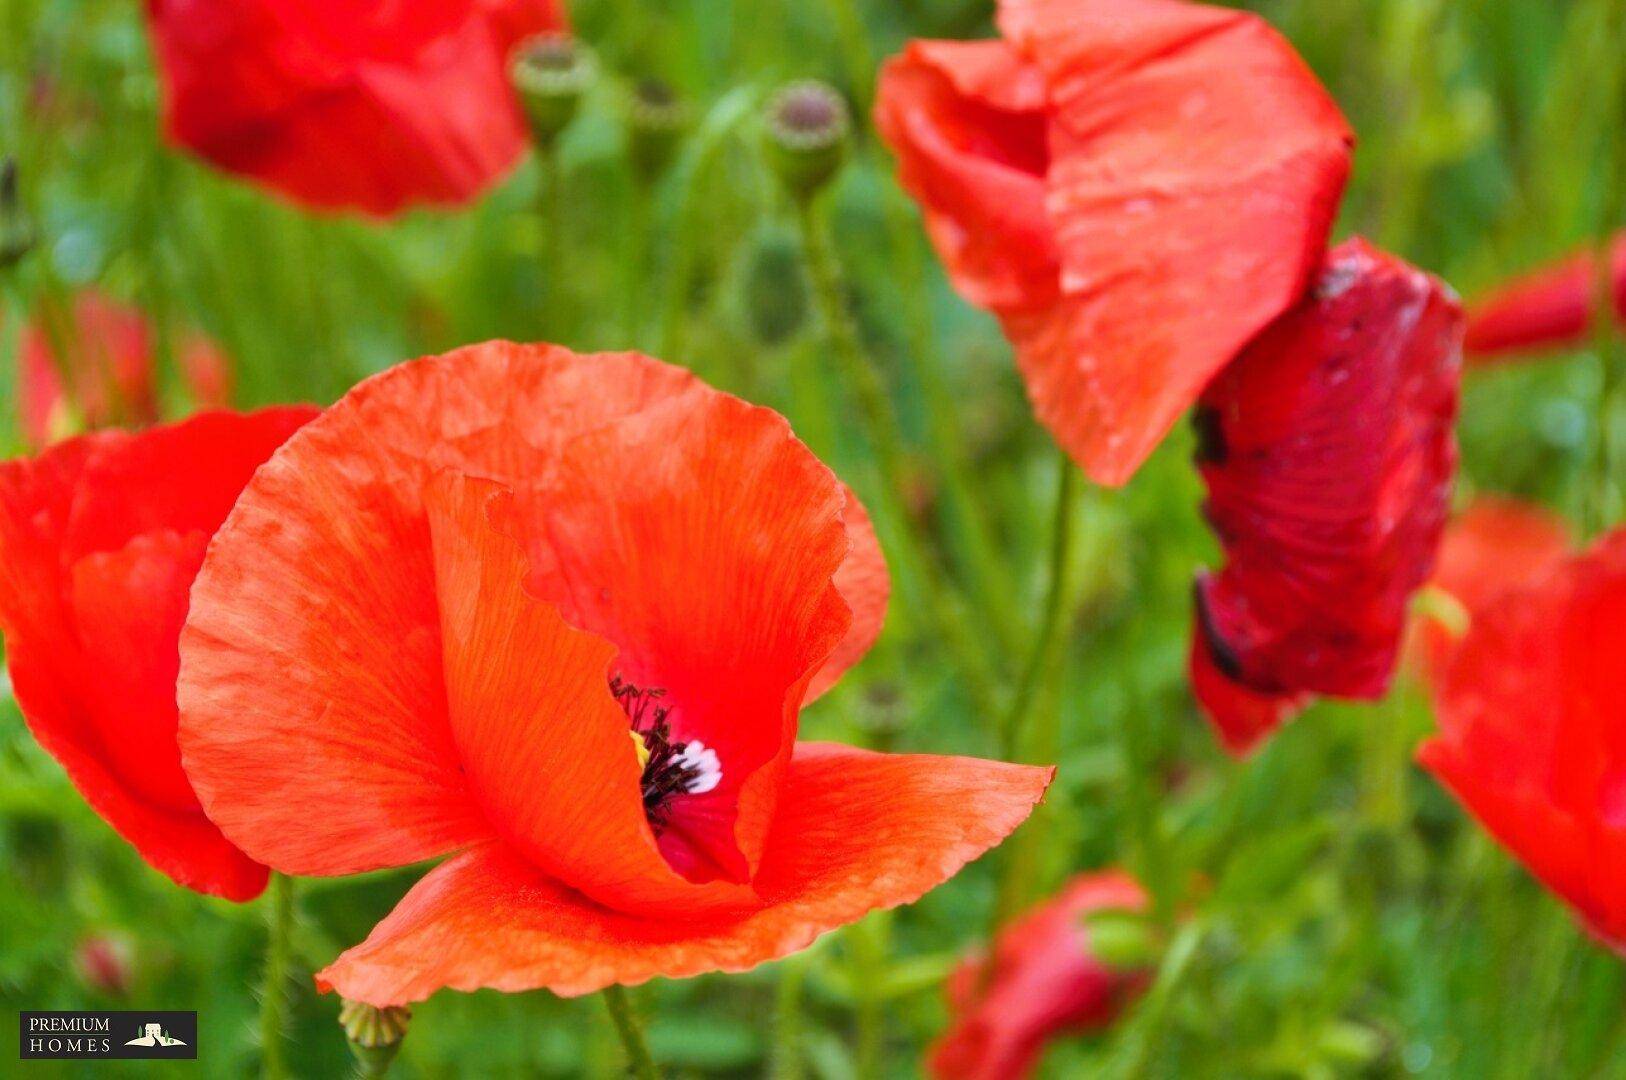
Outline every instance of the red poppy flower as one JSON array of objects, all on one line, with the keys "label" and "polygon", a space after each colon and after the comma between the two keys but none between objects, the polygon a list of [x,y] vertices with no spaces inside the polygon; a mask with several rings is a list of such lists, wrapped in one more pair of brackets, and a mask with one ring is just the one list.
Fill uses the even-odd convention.
[{"label": "red poppy flower", "polygon": [[[66,341],[65,360],[60,357],[43,320],[37,319],[24,329],[19,355],[18,394],[23,432],[36,449],[81,430],[114,425],[134,427],[154,423],[160,416],[155,387],[155,348],[153,332],[142,313],[92,290],[77,294],[71,308],[71,322],[57,330]],[[219,347],[201,334],[188,333],[178,349],[181,374],[197,405],[218,408],[226,404],[230,393],[230,367]],[[71,399],[63,393],[62,369],[69,371],[73,393]]]},{"label": "red poppy flower", "polygon": [[1626,529],[1605,537],[1585,554],[1568,560],[1501,597],[1473,621],[1435,695],[1440,733],[1421,747],[1418,759],[1535,875],[1577,911],[1591,931],[1617,949],[1626,950],[1626,730],[1626,670],[1619,661],[1626,642]]},{"label": "red poppy flower", "polygon": [[241,901],[261,892],[267,872],[227,841],[205,817],[182,769],[176,742],[177,641],[187,608],[189,589],[207,544],[254,469],[315,410],[300,407],[269,410],[253,414],[205,413],[183,423],[134,434],[111,431],[62,442],[36,458],[0,463],[0,618],[16,700],[35,738],[60,762],[81,794],[150,864],[183,885]]},{"label": "red poppy flower", "polygon": [[1501,497],[1480,497],[1448,525],[1439,547],[1435,571],[1430,584],[1461,608],[1462,624],[1455,627],[1425,614],[1416,621],[1418,662],[1432,682],[1441,678],[1460,640],[1475,619],[1503,595],[1524,586],[1567,558],[1571,551],[1568,527],[1562,518],[1545,508]]},{"label": "red poppy flower", "polygon": [[1214,375],[1260,330],[1299,300],[1320,262],[1348,171],[1352,136],[1336,106],[1288,44],[1256,15],[1172,0],[1002,0],[999,21],[1004,40],[982,42],[916,41],[886,64],[875,111],[879,131],[898,156],[901,183],[923,206],[928,230],[960,293],[997,314],[1010,337],[1037,416],[1092,478],[1107,485],[1125,482]]},{"label": "red poppy flower", "polygon": [[1078,875],[1060,893],[1002,930],[995,941],[993,958],[972,957],[951,975],[947,988],[953,1020],[951,1028],[931,1049],[928,1061],[930,1074],[943,1080],[1011,1080],[1030,1075],[1048,1041],[1059,1034],[1095,1031],[1111,1024],[1146,982],[1145,973],[1113,969],[1096,960],[1091,951],[1086,916],[1100,910],[1143,911],[1148,901],[1137,881],[1119,870]]},{"label": "red poppy flower", "polygon": [[1012,831],[1042,794],[1052,771],[962,758],[890,755],[794,740],[801,704],[862,654],[878,633],[887,593],[882,555],[859,503],[774,414],[710,389],[686,372],[636,354],[578,355],[557,347],[492,343],[406,364],[365,382],[292,440],[254,479],[210,551],[183,636],[180,698],[185,765],[212,819],[249,853],[286,873],[332,875],[399,866],[451,852],[372,933],[318,976],[348,998],[382,1006],[422,999],[441,987],[585,993],[612,984],[754,966],[878,907],[912,901]]},{"label": "red poppy flower", "polygon": [[1241,754],[1284,718],[1296,698],[1308,693],[1367,699],[1381,697],[1391,678],[1411,593],[1428,578],[1445,517],[1456,457],[1453,429],[1460,369],[1461,311],[1444,284],[1356,238],[1334,249],[1306,301],[1267,330],[1204,394],[1198,410],[1199,464],[1209,493],[1204,510],[1226,550],[1225,568],[1198,579],[1194,685],[1228,749]]},{"label": "red poppy flower", "polygon": [[[1543,348],[1555,348],[1580,343],[1589,331],[1596,287],[1597,259],[1593,252],[1584,252],[1515,280],[1484,297],[1470,310],[1465,347],[1471,358],[1493,359],[1508,353]],[[1615,316],[1626,322],[1626,233],[1621,233],[1612,244],[1611,271]]]},{"label": "red poppy flower", "polygon": [[508,53],[522,37],[565,27],[557,0],[444,0],[435,4],[318,3],[313,0],[147,0],[163,91],[166,137],[216,165],[308,206],[390,215],[415,202],[454,204],[468,201],[502,177],[518,161],[525,145],[524,127],[508,79]]}]

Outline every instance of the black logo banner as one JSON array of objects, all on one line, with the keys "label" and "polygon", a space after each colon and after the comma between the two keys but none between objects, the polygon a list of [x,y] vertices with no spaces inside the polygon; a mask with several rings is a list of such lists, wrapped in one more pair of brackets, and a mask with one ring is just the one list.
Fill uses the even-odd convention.
[{"label": "black logo banner", "polygon": [[117,1060],[147,1059],[196,1060],[199,1024],[196,1011],[24,1011],[19,1014],[19,1055],[21,1059],[90,1059]]}]

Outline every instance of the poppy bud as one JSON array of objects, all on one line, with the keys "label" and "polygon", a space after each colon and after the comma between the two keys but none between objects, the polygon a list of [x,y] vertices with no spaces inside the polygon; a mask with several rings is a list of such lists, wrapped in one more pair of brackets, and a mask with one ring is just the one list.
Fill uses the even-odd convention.
[{"label": "poppy bud", "polygon": [[804,80],[785,85],[769,101],[766,113],[766,155],[771,168],[794,198],[807,199],[824,187],[839,170],[845,159],[851,126],[850,114],[844,99],[828,84],[814,80]]},{"label": "poppy bud", "polygon": [[382,1076],[398,1052],[410,1024],[411,1010],[405,1006],[380,1008],[360,1002],[343,1000],[338,1018],[346,1034],[349,1047],[360,1065],[363,1075]]},{"label": "poppy bud", "polygon": [[7,269],[19,261],[35,246],[36,236],[32,224],[19,202],[17,187],[17,169],[14,159],[7,158],[0,162],[0,269]]},{"label": "poppy bud", "polygon": [[81,940],[74,951],[74,967],[79,978],[87,986],[102,994],[113,997],[121,997],[128,991],[130,980],[131,954],[130,944],[125,938],[104,934],[92,934]]},{"label": "poppy bud", "polygon": [[691,111],[686,101],[677,95],[670,85],[658,79],[639,79],[629,95],[628,110],[629,153],[633,170],[640,181],[648,183],[661,174],[670,162],[691,119]]},{"label": "poppy bud", "polygon": [[576,114],[580,99],[597,74],[597,63],[590,49],[565,33],[545,33],[528,39],[518,47],[511,68],[511,77],[537,145],[550,147]]}]

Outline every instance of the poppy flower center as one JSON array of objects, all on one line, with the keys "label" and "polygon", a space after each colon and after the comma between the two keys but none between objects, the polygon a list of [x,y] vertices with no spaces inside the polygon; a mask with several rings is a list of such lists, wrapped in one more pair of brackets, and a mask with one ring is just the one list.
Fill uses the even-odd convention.
[{"label": "poppy flower center", "polygon": [[610,691],[629,718],[634,748],[642,767],[640,786],[645,815],[657,835],[664,829],[670,818],[672,800],[678,796],[703,794],[716,788],[723,776],[718,754],[699,740],[680,741],[673,739],[669,722],[670,707],[660,703],[666,692],[661,688],[636,686],[617,676],[611,676]]}]

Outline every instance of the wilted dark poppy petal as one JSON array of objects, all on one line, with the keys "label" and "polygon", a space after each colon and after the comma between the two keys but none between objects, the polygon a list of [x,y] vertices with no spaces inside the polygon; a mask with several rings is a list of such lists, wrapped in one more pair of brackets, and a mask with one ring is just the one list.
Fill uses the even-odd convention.
[{"label": "wilted dark poppy petal", "polygon": [[[1575,255],[1555,265],[1525,275],[1489,293],[1470,308],[1465,346],[1471,360],[1492,360],[1509,353],[1578,344],[1589,331],[1597,286],[1597,258],[1591,252]],[[1612,244],[1611,275],[1614,316],[1626,322],[1626,233],[1622,233]]]},{"label": "wilted dark poppy petal", "polygon": [[219,166],[309,206],[389,215],[418,202],[465,203],[503,176],[518,161],[525,144],[523,127],[508,79],[507,55],[520,37],[564,27],[559,6],[540,0],[451,0],[435,4],[354,5],[240,0],[148,0],[148,10],[164,95],[164,127],[170,139]]},{"label": "wilted dark poppy petal", "polygon": [[939,1080],[1018,1080],[1031,1074],[1050,1039],[1067,1034],[1101,1029],[1112,1023],[1147,980],[1147,973],[1110,969],[1092,955],[1086,917],[1100,910],[1142,911],[1148,902],[1145,892],[1133,878],[1119,870],[1078,875],[1054,896],[1000,931],[991,956],[972,957],[949,978],[951,1026],[929,1051],[928,1071]]},{"label": "wilted dark poppy petal", "polygon": [[1411,594],[1429,576],[1445,516],[1457,453],[1452,433],[1460,371],[1461,314],[1453,296],[1440,282],[1354,239],[1332,251],[1309,299],[1266,331],[1206,392],[1199,407],[1199,462],[1209,496],[1204,509],[1226,551],[1225,569],[1197,581],[1198,630],[1215,665],[1231,682],[1266,698],[1310,692],[1357,698],[1379,698],[1390,681]]},{"label": "wilted dark poppy petal", "polygon": [[689,918],[635,916],[611,911],[550,879],[500,845],[486,846],[456,857],[425,877],[367,939],[317,975],[320,986],[380,1006],[420,1000],[442,987],[470,990],[486,986],[511,991],[544,987],[565,996],[587,993],[614,983],[637,984],[656,976],[683,977],[714,971],[740,971],[803,948],[821,934],[875,910],[913,901],[999,841],[1025,819],[1043,793],[1054,770],[961,758],[881,754],[817,743],[800,745],[787,771],[780,809],[755,885],[760,905],[749,912]]},{"label": "wilted dark poppy petal", "polygon": [[[1201,628],[1193,633],[1188,667],[1192,690],[1226,749],[1234,755],[1245,755],[1308,704],[1311,695],[1302,692],[1274,694],[1255,691],[1236,681],[1237,668],[1233,657],[1217,658],[1212,650],[1212,637]],[[1199,605],[1198,618],[1203,619],[1203,609]]]},{"label": "wilted dark poppy petal", "polygon": [[188,608],[189,590],[209,539],[258,464],[315,410],[298,408],[244,415],[216,413],[134,435],[114,431],[61,443],[36,459],[0,464],[0,614],[17,700],[31,731],[57,760],[89,803],[157,869],[193,889],[243,901],[262,890],[267,871],[227,841],[202,812],[180,762],[176,730],[177,639]]},{"label": "wilted dark poppy petal", "polygon": [[1626,680],[1619,656],[1626,645],[1626,531],[1615,531],[1589,550],[1501,595],[1476,617],[1435,689],[1440,733],[1420,749],[1418,757],[1482,823],[1549,887],[1576,910],[1590,930],[1619,950],[1626,950],[1626,778]]}]

